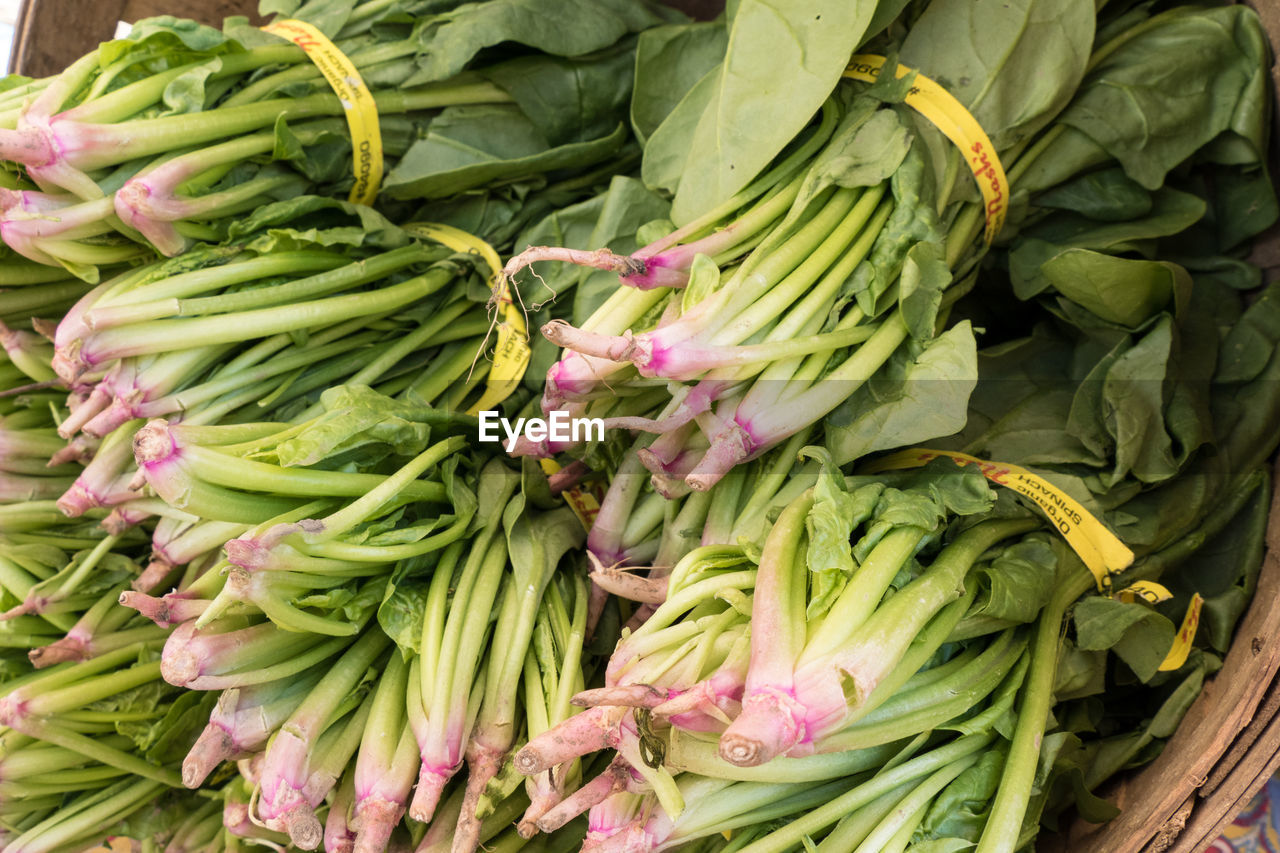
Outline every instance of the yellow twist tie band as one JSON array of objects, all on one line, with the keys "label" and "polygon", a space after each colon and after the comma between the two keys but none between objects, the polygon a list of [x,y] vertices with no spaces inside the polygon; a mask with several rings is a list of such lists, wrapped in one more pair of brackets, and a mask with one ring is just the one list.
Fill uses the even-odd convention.
[{"label": "yellow twist tie band", "polygon": [[921,466],[938,457],[950,458],[959,465],[977,464],[984,476],[993,483],[1009,488],[1029,499],[1039,507],[1093,574],[1099,590],[1106,591],[1111,588],[1111,576],[1122,571],[1132,563],[1134,558],[1132,551],[1081,504],[1045,479],[1020,466],[983,460],[963,453],[918,448],[901,451],[876,461],[867,468],[868,473]]},{"label": "yellow twist tie band", "polygon": [[376,103],[353,62],[319,30],[309,23],[294,19],[285,19],[266,25],[260,29],[292,42],[302,49],[318,69],[338,97],[343,108],[350,132],[353,151],[353,171],[355,183],[348,197],[349,202],[371,205],[377,196],[383,174],[383,150]]},{"label": "yellow twist tie band", "polygon": [[522,311],[514,305],[509,286],[500,274],[503,264],[496,250],[484,240],[454,227],[437,223],[415,223],[404,226],[404,230],[412,235],[433,240],[456,251],[477,254],[490,269],[489,283],[493,289],[500,316],[497,326],[497,344],[482,397],[467,413],[473,415],[491,409],[509,397],[519,385],[527,369],[531,356],[526,323]]},{"label": "yellow twist tie band", "polygon": [[1190,653],[1200,620],[1204,600],[1199,593],[1194,593],[1171,649],[1157,671],[1173,671],[1179,669],[1185,662]]},{"label": "yellow twist tie band", "polygon": [[[993,144],[971,113],[941,85],[925,76],[917,73],[905,102],[936,126],[941,132],[959,148],[975,178],[984,201],[986,226],[983,239],[989,244],[995,239],[1003,226],[1007,212],[1010,192],[1008,179]],[[853,56],[843,76],[869,82],[877,80],[887,60],[885,56],[862,54]],[[898,64],[895,77],[903,78],[915,70]]]}]

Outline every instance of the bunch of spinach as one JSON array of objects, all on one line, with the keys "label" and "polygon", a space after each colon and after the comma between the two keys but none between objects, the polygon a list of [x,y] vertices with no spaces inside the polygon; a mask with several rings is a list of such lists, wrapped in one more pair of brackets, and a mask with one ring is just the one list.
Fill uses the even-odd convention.
[{"label": "bunch of spinach", "polygon": [[[3,237],[11,250],[37,263],[61,266],[91,281],[97,266],[135,260],[155,250],[174,256],[195,240],[219,238],[230,220],[266,202],[308,192],[344,196],[353,184],[353,145],[338,98],[300,48],[233,18],[222,31],[165,16],[141,21],[126,37],[105,43],[54,78],[26,83],[0,94],[0,155],[14,174],[3,196]],[[565,5],[557,2],[398,3],[341,1],[266,3],[263,11],[312,22],[352,59],[377,104],[382,147],[387,173],[380,190],[383,201],[407,213],[404,200],[450,199],[445,218],[473,217],[495,189],[494,203],[513,217],[512,204],[549,188],[551,200],[563,199],[634,161],[625,122],[636,34],[675,15],[625,0]],[[565,13],[578,15],[572,28],[545,24]]]}]

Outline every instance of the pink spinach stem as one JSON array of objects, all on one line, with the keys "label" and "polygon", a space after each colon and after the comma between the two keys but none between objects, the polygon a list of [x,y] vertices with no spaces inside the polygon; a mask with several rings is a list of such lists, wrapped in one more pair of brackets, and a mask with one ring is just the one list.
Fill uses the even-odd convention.
[{"label": "pink spinach stem", "polygon": [[305,849],[313,849],[322,841],[323,829],[312,811],[336,782],[340,772],[356,749],[372,709],[372,695],[362,703],[354,691],[372,665],[386,650],[391,641],[379,628],[375,627],[362,635],[325,674],[303,702],[287,719],[268,748],[262,772],[258,814],[269,828],[286,831],[295,844]]}]

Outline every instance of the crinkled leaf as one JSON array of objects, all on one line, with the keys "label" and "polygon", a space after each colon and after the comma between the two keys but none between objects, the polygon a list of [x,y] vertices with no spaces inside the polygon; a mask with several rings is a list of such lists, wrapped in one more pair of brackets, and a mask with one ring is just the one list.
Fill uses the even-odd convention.
[{"label": "crinkled leaf", "polygon": [[276,445],[275,454],[280,465],[287,466],[313,465],[333,455],[370,442],[385,444],[399,455],[415,455],[425,449],[430,440],[431,428],[428,422],[434,412],[430,407],[415,406],[380,394],[367,386],[345,385],[326,389],[320,397],[325,413],[300,433]]},{"label": "crinkled leaf", "polygon": [[981,586],[979,595],[969,614],[1013,622],[1028,623],[1035,619],[1053,591],[1058,562],[1057,556],[1047,541],[1037,536],[1027,537],[1004,549],[991,561],[976,568],[974,572]]},{"label": "crinkled leaf", "polygon": [[811,619],[825,613],[856,568],[851,548],[852,531],[870,518],[876,507],[883,489],[880,484],[867,484],[849,492],[843,475],[827,453],[816,448],[807,448],[804,453],[822,460],[822,468],[814,487],[814,501],[805,521],[808,538],[806,561],[810,574],[810,598],[805,617]]},{"label": "crinkled leaf", "polygon": [[415,35],[420,50],[417,57],[418,71],[405,85],[415,86],[448,78],[462,70],[481,49],[507,42],[516,42],[556,56],[579,56],[608,47],[629,33],[633,33],[664,22],[647,5],[625,0],[491,0],[462,4],[429,20]]},{"label": "crinkled leaf", "polygon": [[1151,23],[1137,26],[1131,36],[1092,69],[1059,121],[1083,132],[1120,162],[1128,175],[1148,189],[1157,189],[1171,169],[1224,131],[1232,130],[1247,138],[1257,138],[1259,116],[1268,114],[1266,77],[1269,60],[1268,43],[1255,12],[1244,6],[1208,7],[1183,6],[1151,19]]},{"label": "crinkled leaf", "polygon": [[954,433],[965,425],[969,398],[977,383],[978,371],[976,342],[968,321],[962,321],[925,345],[923,350],[913,356],[905,352],[894,356],[886,366],[886,375],[877,377],[860,388],[825,420],[826,445],[836,460],[842,465],[877,451],[926,441]]},{"label": "crinkled leaf", "polygon": [[977,468],[971,465],[958,465],[950,459],[938,458],[921,467],[904,473],[895,484],[899,490],[926,490],[942,512],[950,515],[963,516],[983,513],[990,509],[996,494]]},{"label": "crinkled leaf", "polygon": [[144,57],[171,56],[173,65],[185,64],[199,58],[223,53],[241,51],[242,47],[219,30],[192,20],[170,16],[156,16],[143,19],[134,24],[125,37],[105,42],[99,46],[99,64],[105,68],[127,58],[136,60]]},{"label": "crinkled leaf", "polygon": [[866,532],[855,545],[853,552],[855,561],[861,562],[887,532],[895,527],[908,525],[932,532],[950,516],[967,516],[989,511],[996,496],[976,466],[961,466],[946,458],[937,458],[920,468],[895,473],[890,477],[882,477],[892,483],[881,494],[872,520],[868,523]]},{"label": "crinkled leaf", "polygon": [[406,245],[411,241],[407,234],[371,208],[339,200],[314,196],[302,196],[295,198],[263,205],[229,227],[228,238],[234,240],[260,232],[266,232],[249,243],[249,247],[258,252],[285,251],[323,246],[346,246],[390,249]]},{"label": "crinkled leaf", "polygon": [[858,306],[869,316],[876,316],[884,307],[880,297],[888,291],[900,273],[907,254],[913,246],[922,241],[941,242],[941,233],[936,214],[926,191],[924,159],[918,148],[913,147],[894,174],[890,184],[895,203],[894,209],[875,240],[870,255],[858,265],[846,289],[857,301]]},{"label": "crinkled leaf", "polygon": [[615,154],[626,141],[626,127],[618,122],[611,131],[597,138],[553,147],[518,107],[505,105],[479,105],[448,108],[429,125],[426,137],[415,143],[384,179],[383,194],[394,199],[446,197],[479,186],[517,180],[551,171],[595,164]]},{"label": "crinkled leaf", "polygon": [[371,580],[358,587],[351,584],[297,598],[293,603],[300,608],[314,607],[329,614],[331,618],[338,619],[353,626],[361,625],[378,607],[383,599],[389,579],[384,577]]},{"label": "crinkled leaf", "polygon": [[1078,602],[1073,610],[1078,648],[1088,651],[1113,650],[1144,683],[1154,676],[1170,650],[1176,631],[1172,621],[1144,604],[1124,602],[1100,596],[1090,596]]},{"label": "crinkled leaf", "polygon": [[943,250],[938,244],[930,242],[920,242],[909,248],[903,263],[899,284],[899,305],[903,319],[915,340],[928,340],[934,336],[936,319],[941,304],[943,291],[951,282],[951,273],[943,255]]},{"label": "crinkled leaf", "polygon": [[429,579],[407,578],[394,584],[389,590],[388,597],[378,606],[377,617],[379,626],[396,644],[404,654],[421,652],[422,619],[425,612],[430,584]]},{"label": "crinkled leaf", "polygon": [[907,128],[893,109],[877,109],[880,103],[869,97],[856,97],[831,138],[814,159],[804,178],[792,208],[793,214],[803,210],[824,190],[833,185],[849,188],[876,185],[892,176],[910,150],[911,138]]},{"label": "crinkled leaf", "polygon": [[176,115],[203,111],[206,106],[206,83],[211,75],[220,69],[222,63],[218,60],[211,60],[189,70],[169,83],[165,88],[162,99],[167,109],[166,114]]},{"label": "crinkled leaf", "polygon": [[942,846],[939,850],[957,851],[966,849],[979,839],[985,826],[991,800],[998,788],[1005,757],[1001,750],[989,750],[973,765],[960,774],[937,795],[912,839],[948,839],[952,844]]},{"label": "crinkled leaf", "polygon": [[319,183],[326,183],[343,180],[351,171],[351,145],[349,136],[337,125],[323,131],[308,133],[306,141],[300,138],[288,124],[285,117],[281,116],[277,120],[275,127],[275,145],[272,156],[275,160],[286,161],[312,181]]}]

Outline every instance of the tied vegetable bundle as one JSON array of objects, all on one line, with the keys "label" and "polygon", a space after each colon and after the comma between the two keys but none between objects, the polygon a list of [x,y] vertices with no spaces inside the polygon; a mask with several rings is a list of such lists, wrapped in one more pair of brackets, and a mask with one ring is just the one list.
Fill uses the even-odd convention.
[{"label": "tied vegetable bundle", "polygon": [[[126,37],[105,43],[54,78],[28,81],[13,77],[0,95],[0,156],[11,165],[0,202],[0,233],[11,251],[40,264],[60,265],[86,280],[95,280],[98,266],[181,252],[195,240],[220,239],[229,223],[264,203],[310,192],[345,197],[352,186],[352,143],[340,100],[301,48],[233,17],[223,31],[164,16],[140,22]],[[629,158],[624,120],[636,32],[663,20],[648,6],[623,0],[575,4],[576,26],[528,29],[521,20],[568,13],[561,3],[488,2],[467,4],[355,2],[329,4],[319,10],[291,2],[273,7],[283,17],[299,12],[351,60],[373,98],[381,138],[356,140],[385,162],[384,200],[457,198],[440,215],[483,218],[500,231],[519,218],[526,195],[530,214],[540,208],[534,198],[579,190],[585,172],[597,167],[607,174]],[[499,44],[518,45],[516,57],[495,61],[487,48]]]},{"label": "tied vegetable bundle", "polygon": [[[458,850],[471,849],[533,804],[553,799],[566,781],[540,783],[522,796],[519,776],[508,773],[486,791],[512,742],[568,716],[567,696],[581,689],[586,584],[560,558],[583,537],[580,522],[545,494],[526,510],[518,475],[466,452],[476,419],[458,413],[481,397],[489,363],[479,357],[491,324],[475,256],[413,239],[371,211],[323,199],[305,198],[260,209],[231,242],[130,271],[99,286],[63,318],[52,349],[24,333],[10,384],[19,391],[61,371],[75,389],[72,412],[57,409],[66,396],[37,387],[9,405],[10,467],[45,475],[43,455],[68,455],[59,431],[91,462],[69,485],[65,463],[13,496],[6,523],[10,644],[40,666],[84,660],[86,686],[66,693],[66,703],[101,702],[128,689],[183,699],[182,728],[165,739],[168,759],[152,783],[200,785],[224,759],[236,759],[245,781],[225,788],[224,825],[209,844],[237,844],[240,837],[316,848],[326,832],[339,844],[381,851],[390,841],[428,846],[452,838]],[[59,727],[69,706],[26,701],[57,684],[16,680],[8,726],[64,748],[67,768],[89,759],[106,764],[87,781],[112,780],[145,766],[124,740],[106,738],[110,720],[69,742]],[[100,835],[126,809],[140,808],[156,791],[131,788],[81,822],[74,809],[59,823],[47,798],[14,813],[16,833],[39,823],[40,839]],[[419,783],[412,827],[401,825],[415,781]],[[281,727],[298,734],[264,758]],[[449,784],[465,758],[474,771]],[[156,837],[189,834],[166,824]],[[504,686],[522,679],[528,689],[518,695]],[[145,670],[128,665],[144,651]],[[438,810],[431,839],[423,833]]]},{"label": "tied vegetable bundle", "polygon": [[[456,439],[431,446],[363,496],[320,516],[316,500],[261,523],[225,546],[226,559],[188,587],[157,600],[135,595],[126,598],[152,615],[175,622],[191,614],[168,639],[160,664],[166,680],[197,690],[222,690],[216,711],[184,763],[184,782],[197,786],[224,758],[244,760],[264,750],[261,769],[250,780],[262,790],[253,816],[307,850],[333,835],[360,850],[383,850],[394,832],[408,832],[422,845],[427,824],[453,827],[453,850],[471,850],[483,838],[482,818],[515,792],[510,783],[487,792],[514,741],[530,727],[536,732],[567,715],[567,696],[583,685],[579,667],[585,619],[586,580],[561,563],[566,551],[582,541],[582,527],[567,509],[537,510],[522,495],[519,476],[495,460],[466,476]],[[305,444],[334,437],[342,419],[324,418],[290,437]],[[409,487],[437,485],[417,478],[452,453],[443,466],[444,488],[418,498]],[[376,434],[413,416],[404,410],[376,425],[349,410],[339,414]],[[466,759],[467,772],[456,802],[447,786]],[[556,794],[536,787],[516,813]],[[545,696],[534,685],[555,684],[568,680]],[[406,811],[417,823],[397,831]],[[281,474],[309,474],[295,464]],[[467,491],[465,481],[479,482],[478,494]],[[509,686],[524,680],[524,695]]]},{"label": "tied vegetable bundle", "polygon": [[[180,416],[184,428],[266,418],[280,422],[309,420],[319,412],[316,394],[344,381],[412,395],[423,403],[463,404],[462,396],[483,381],[489,362],[469,370],[491,323],[482,300],[469,290],[475,259],[439,245],[418,242],[368,209],[312,197],[267,206],[242,223],[247,232],[229,244],[195,250],[177,259],[144,266],[102,283],[78,302],[57,327],[52,365],[73,393],[58,433],[74,442],[101,440],[92,460],[58,502],[72,516],[94,507],[111,507],[121,523],[131,523],[159,509],[142,496],[131,444],[148,418]],[[157,528],[156,558],[174,565],[194,560],[193,542],[172,551],[174,530],[167,525]],[[243,514],[224,509],[218,520],[240,521]],[[453,396],[445,395],[451,381],[468,379]],[[437,370],[415,374],[429,360]],[[248,428],[237,441],[254,436]]]},{"label": "tied vegetable bundle", "polygon": [[[566,351],[548,370],[541,406],[638,432],[630,449],[524,443],[518,452],[542,455],[565,451],[616,474],[590,548],[603,565],[652,560],[659,539],[634,521],[660,505],[636,475],[647,470],[656,494],[705,506],[688,492],[711,489],[737,467],[822,423],[827,446],[841,465],[866,454],[951,433],[963,426],[977,366],[973,326],[953,308],[977,279],[983,209],[958,148],[907,104],[912,77],[840,83],[811,123],[757,176],[737,175],[711,193],[703,173],[680,173],[672,223],[620,218],[617,207],[658,201],[639,187],[614,183],[591,230],[561,219],[527,233],[524,243],[555,233],[573,238],[564,249],[535,245],[507,264],[510,276],[530,262],[552,290],[573,290],[575,326],[550,321],[544,335]],[[1263,229],[1276,213],[1262,161],[1266,126],[1253,120],[1266,104],[1264,34],[1249,10],[1179,7],[1157,15],[1117,8],[1096,22],[1093,11],[1071,2],[1036,2],[1007,14],[1027,24],[1002,33],[998,52],[1009,60],[991,67],[937,46],[945,33],[962,31],[979,11],[967,4],[935,2],[904,32],[891,28],[870,45],[950,87],[987,132],[1008,169],[1013,202],[1001,239],[1028,232],[1016,257],[1019,294],[1047,286],[1034,272],[1044,240],[1084,249],[1144,250],[1135,235],[1158,237],[1188,229],[1207,209],[1174,189],[1190,156],[1203,149],[1219,185],[1252,201],[1250,217],[1223,213],[1227,249]],[[1135,204],[1162,205],[1133,232],[1070,233],[1067,222],[1052,236],[1028,198],[1067,207],[1101,175],[1120,175]],[[663,39],[699,44],[719,61],[697,86],[728,86],[736,42],[725,51],[714,24],[660,29],[641,36],[636,98],[655,80],[669,79],[644,59],[662,56]],[[702,89],[691,89],[646,141],[644,176],[653,184],[670,166],[665,130],[698,135],[682,112]],[[1024,92],[1023,63],[1044,61],[1043,27],[1070,37],[1050,42],[1062,55],[1051,78]],[[1158,60],[1166,44],[1199,37],[1206,48],[1168,74]],[[1126,104],[1111,104],[1111,92],[1153,78],[1160,88]],[[1053,270],[1062,279],[1101,274],[1078,253]],[[1230,98],[1207,97],[1204,79],[1237,81]],[[595,248],[614,240],[641,247],[628,254]],[[548,260],[566,260],[594,269],[557,271]],[[733,506],[739,486],[726,483],[722,500]],[[686,187],[706,204],[680,205]],[[724,119],[707,108],[705,126]],[[611,273],[625,286],[608,290]]]},{"label": "tied vegetable bundle", "polygon": [[[954,432],[965,424],[979,364],[973,329],[1012,313],[996,309],[1008,289],[980,284],[977,196],[951,142],[897,101],[904,94],[910,76],[897,85],[849,83],[769,169],[721,205],[632,254],[534,247],[511,261],[508,272],[542,259],[569,259],[601,271],[535,266],[548,287],[571,295],[577,328],[551,322],[545,328],[553,341],[576,341],[548,371],[542,407],[602,418],[614,428],[640,430],[635,441],[567,449],[612,477],[589,541],[601,585],[654,600],[652,584],[641,593],[610,567],[653,565],[648,578],[658,581],[691,546],[758,538],[760,513],[784,480],[814,476],[791,465],[796,448],[820,439],[841,465],[873,452]],[[1256,285],[1256,274],[1225,255],[1275,219],[1276,207],[1261,160],[1267,129],[1250,118],[1266,105],[1263,34],[1249,10],[1176,8],[1157,15],[1121,10],[1083,23],[1075,4],[1029,3],[1024,18],[1079,33],[1079,86],[1000,101],[998,93],[1020,87],[1018,55],[1039,45],[1036,26],[1006,33],[1011,61],[995,69],[974,67],[940,49],[925,56],[925,47],[975,14],[968,4],[935,3],[901,38],[901,55],[938,79],[984,81],[959,91],[1008,160],[1015,201],[1004,238],[1025,229],[1009,262],[1019,296],[1043,291],[1054,277],[1082,306],[1124,326],[1190,291],[1166,261],[1153,261],[1149,241],[1194,229],[1199,260],[1188,260],[1185,245],[1165,253],[1177,261],[1229,271],[1240,288]],[[638,184],[617,181],[598,204],[578,206],[528,233],[522,243],[561,233],[582,249],[608,242],[644,243],[667,207]],[[713,24],[655,30],[641,38],[637,98],[646,91],[645,44],[666,39],[716,46]],[[1193,63],[1161,78],[1161,49],[1185,40],[1200,40],[1206,48]],[[1128,104],[1111,104],[1111,91],[1151,78],[1163,79],[1161,87]],[[1201,81],[1219,71],[1241,83],[1230,100],[1208,98]],[[1163,443],[1182,442],[1178,465],[1207,437],[1206,429],[1189,426]],[[1103,427],[1088,453],[1092,465],[1107,458],[1110,427]],[[976,281],[988,304],[970,310],[963,295]],[[1227,199],[1249,199],[1249,216],[1226,212]],[[1144,283],[1132,296],[1109,295],[1136,277]],[[520,451],[543,454],[567,448],[525,443]],[[1189,154],[1209,161],[1184,179]],[[997,460],[1010,458],[990,443],[981,450]],[[1139,251],[1139,260],[1101,256]],[[802,320],[813,337],[795,338]],[[634,287],[610,287],[616,274]]]},{"label": "tied vegetable bundle", "polygon": [[[736,351],[706,345],[721,328],[733,333],[734,298],[764,284],[756,273],[791,244],[742,233],[760,221],[786,221],[787,200],[770,209],[772,171],[723,205],[726,212],[760,198],[727,227],[712,228],[719,209],[675,232],[675,248],[661,240],[628,255],[593,249],[639,225],[617,215],[620,198],[645,200],[642,189],[617,183],[595,209],[579,208],[591,228],[563,218],[532,234],[558,232],[580,240],[573,250],[533,248],[510,265],[567,259],[603,272],[538,272],[552,286],[573,287],[578,330],[552,324],[547,337],[571,349],[549,372],[543,408],[560,406],[656,433],[619,457],[608,448],[584,448],[582,455],[614,475],[591,539],[597,582],[646,604],[638,613],[660,613],[695,585],[683,553],[725,570],[725,579],[750,566],[733,546],[760,537],[760,524],[819,474],[794,463],[796,447],[820,437],[839,461],[967,427],[953,447],[1003,461],[1050,467],[1050,479],[1107,521],[1139,554],[1128,579],[1164,578],[1176,595],[1159,613],[1100,595],[1079,603],[1076,640],[1056,645],[1061,616],[1092,582],[1065,551],[1056,558],[1062,597],[1038,601],[1025,619],[1047,606],[1035,643],[1034,702],[1002,734],[1013,737],[1008,758],[985,758],[980,772],[958,764],[894,824],[872,832],[885,810],[854,835],[835,836],[828,849],[927,849],[948,809],[928,800],[962,774],[959,789],[974,793],[975,773],[993,781],[982,798],[995,797],[992,820],[973,823],[956,843],[980,843],[983,850],[1016,850],[1033,838],[1038,815],[1062,808],[1064,778],[1042,789],[1035,756],[1095,785],[1169,732],[1217,658],[1192,656],[1175,690],[1158,670],[1191,592],[1211,592],[1213,648],[1224,650],[1260,543],[1265,484],[1257,467],[1276,442],[1274,395],[1266,377],[1275,349],[1268,292],[1247,313],[1238,292],[1258,285],[1257,272],[1234,258],[1243,242],[1275,220],[1276,204],[1261,159],[1266,128],[1249,118],[1265,111],[1265,38],[1248,10],[1185,8],[1157,14],[1125,7],[1106,10],[1081,83],[1048,131],[1014,145],[1012,252],[977,270],[975,299],[950,290],[940,298],[942,313],[993,325],[1012,340],[953,372],[980,381],[973,406],[956,420],[946,406],[966,401],[973,386],[954,378],[942,393],[920,391],[955,367],[908,352],[866,377],[876,381],[818,419],[780,404],[805,398],[782,395],[758,413],[793,430],[786,453],[768,454],[711,490],[710,501],[684,492],[678,481],[708,461],[725,418],[698,395],[752,380],[748,360],[784,364],[794,337],[768,338],[768,324]],[[646,634],[654,614],[617,648],[611,674],[652,650],[633,680],[578,698],[597,709],[597,724],[569,727],[524,754],[530,772],[576,749],[618,748],[620,758],[576,799],[577,809],[597,803],[591,839],[604,849],[661,849],[755,820],[705,822],[698,808],[680,811],[683,791],[708,792],[680,766],[681,724],[731,735],[719,759],[771,757],[812,735],[849,696],[862,697],[851,669],[839,700],[811,709],[774,683],[797,678],[788,666],[768,666],[770,652],[787,658],[799,613],[793,586],[768,589],[792,609],[790,618],[767,618],[762,671],[752,680],[741,631],[759,627],[756,609],[733,594],[680,622],[666,647]],[[1136,693],[1153,717],[1097,720],[1096,709],[1061,731],[1045,733],[1055,661],[1075,667],[1080,680],[1060,690],[1069,699],[1093,697],[1105,683],[1096,652],[1112,648],[1152,691]],[[936,2],[914,23],[903,46],[963,30],[970,6]],[[808,821],[780,804],[771,818],[791,813],[795,826],[760,848],[737,836],[727,846],[781,850],[827,829],[837,812]],[[1190,555],[1228,526],[1244,538],[1219,575]],[[1205,48],[1196,73],[1160,73],[1159,51],[1192,39]],[[1009,276],[1022,299],[1041,295],[1041,305],[1010,318],[997,307],[1009,294]],[[977,220],[951,211],[953,230],[946,246],[965,248]],[[1028,4],[1027,18],[1063,24],[1065,4]],[[847,310],[876,276],[843,273]],[[1206,96],[1204,79],[1237,81],[1229,99]],[[771,168],[784,175],[789,156],[809,156],[804,135]],[[716,275],[737,249],[746,259],[722,287]],[[1121,103],[1112,96],[1153,78],[1161,85]],[[1241,421],[1241,394],[1260,394],[1257,416]],[[752,683],[764,686],[751,706],[770,723],[753,726],[746,698]],[[618,562],[655,564],[647,580],[617,569]],[[1077,753],[1075,744],[1091,730],[1109,733]],[[844,363],[839,355],[814,362],[819,375]],[[1092,815],[1106,813],[1077,786],[1076,795]],[[608,291],[611,274],[639,289]],[[1047,759],[1039,746],[1044,737],[1063,753]],[[946,201],[934,198],[918,212],[925,219]],[[688,337],[680,323],[692,313],[699,325]],[[745,803],[785,800],[777,789]],[[848,651],[877,662],[881,648]],[[810,596],[826,582],[815,565]],[[719,387],[720,357],[733,367]],[[898,283],[888,291],[906,316]],[[767,297],[747,310],[777,310]],[[566,448],[525,446],[538,455]],[[713,294],[692,292],[701,279]],[[646,243],[650,225],[630,245]]]},{"label": "tied vegetable bundle", "polygon": [[[100,134],[109,140],[187,123],[206,135],[254,115],[262,124],[100,163],[73,145],[66,160],[11,171],[17,244],[46,256],[8,263],[1,294],[0,509],[0,826],[5,851],[84,850],[116,832],[169,852],[267,847],[336,851],[641,850],[1015,853],[1072,808],[1097,821],[1115,813],[1094,792],[1118,770],[1150,760],[1217,667],[1256,580],[1279,415],[1276,298],[1239,254],[1277,212],[1265,171],[1265,41],[1244,9],[1049,0],[737,4],[723,20],[693,24],[638,2],[329,2],[272,6],[316,24],[350,54],[380,101],[391,170],[378,212],[331,198],[350,187],[351,141],[318,71],[295,49],[233,21],[224,33],[156,19],[49,81],[22,81],[0,96],[10,142]],[[1136,554],[1107,594],[1037,509],[946,459],[909,472],[850,466],[873,453],[920,442],[1034,468]],[[840,80],[851,54],[867,51],[918,69],[952,91],[986,130],[1012,181],[1005,226],[992,249],[979,242],[984,209],[961,152],[914,109],[918,79]],[[605,419],[615,438],[577,448],[523,444],[529,456],[568,449],[577,457],[553,476],[475,440],[478,409],[512,417],[554,411]],[[511,295],[544,328],[522,385],[491,360],[493,252],[523,230],[508,274],[531,262],[540,277]],[[612,481],[589,533],[556,496],[595,475]],[[1193,593],[1206,601],[1195,649],[1172,641]],[[1159,582],[1168,601],[1129,600],[1134,581]],[[396,108],[427,92],[474,102]],[[463,229],[396,227],[418,218]]]}]

